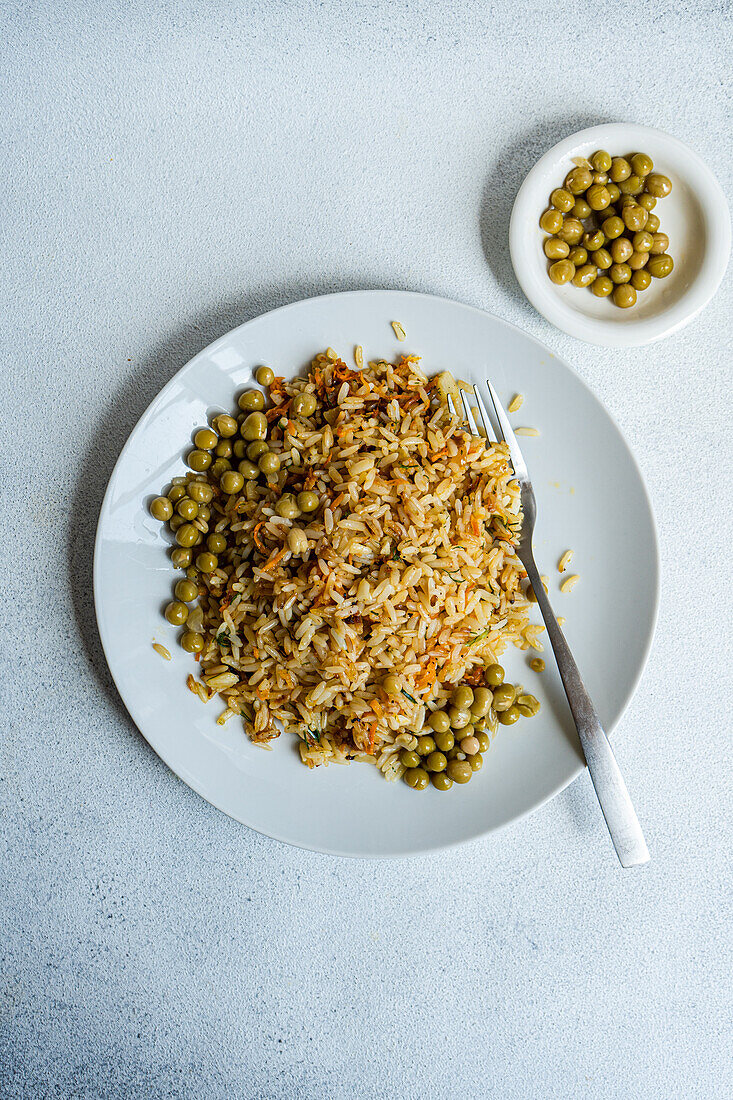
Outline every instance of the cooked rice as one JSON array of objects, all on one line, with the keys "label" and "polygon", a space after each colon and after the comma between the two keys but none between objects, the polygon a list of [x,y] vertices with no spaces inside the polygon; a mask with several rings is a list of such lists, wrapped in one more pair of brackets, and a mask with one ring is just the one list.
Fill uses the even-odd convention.
[{"label": "cooked rice", "polygon": [[569,593],[575,586],[580,578],[579,575],[570,575],[560,586],[560,591],[563,593]]},{"label": "cooked rice", "polygon": [[541,434],[538,429],[531,427],[518,427],[514,429],[515,435],[525,436],[530,437],[537,437]]},{"label": "cooked rice", "polygon": [[396,336],[399,341],[404,341],[406,338],[406,334],[404,329],[400,322],[394,320],[391,324]]},{"label": "cooked rice", "polygon": [[169,662],[172,658],[170,651],[166,647],[159,643],[153,641],[153,649],[162,657]]},{"label": "cooked rice", "polygon": [[563,574],[571,562],[573,557],[573,551],[569,549],[564,552],[564,553],[559,560],[558,565],[558,571]]},{"label": "cooked rice", "polygon": [[[216,487],[207,530],[225,533],[229,545],[216,572],[198,577],[202,601],[189,615],[189,628],[203,633],[207,641],[198,659],[200,680],[188,676],[188,688],[205,701],[219,694],[226,708],[219,722],[239,714],[252,741],[265,745],[285,730],[299,738],[301,759],[309,766],[371,760],[388,780],[401,777],[400,750],[414,745],[428,712],[443,705],[457,682],[478,683],[484,665],[495,662],[507,644],[543,649],[528,618],[529,603],[519,583],[526,575],[515,551],[521,523],[519,490],[513,478],[506,445],[475,438],[450,413],[437,387],[422,373],[417,356],[402,356],[396,364],[375,360],[359,371],[350,370],[331,348],[314,359],[306,376],[271,383],[268,446],[282,457],[281,471],[266,484],[247,481],[241,495],[226,496]],[[314,489],[325,507],[294,522],[279,516],[273,508],[283,491],[295,492]],[[291,398],[304,391],[315,395],[318,407],[311,418],[288,419]],[[295,526],[307,536],[308,550],[298,556],[289,549],[288,534]],[[387,673],[397,673],[402,690],[399,697],[388,696],[380,685]]]},{"label": "cooked rice", "polygon": [[524,398],[523,395],[518,393],[512,399],[508,406],[508,412],[511,413],[518,411],[521,406],[522,406]]}]

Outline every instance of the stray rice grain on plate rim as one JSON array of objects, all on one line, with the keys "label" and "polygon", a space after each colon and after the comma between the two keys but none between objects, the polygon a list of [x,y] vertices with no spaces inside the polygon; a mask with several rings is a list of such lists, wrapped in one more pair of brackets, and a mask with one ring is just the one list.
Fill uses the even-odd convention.
[{"label": "stray rice grain on plate rim", "polygon": [[[213,420],[232,442],[215,459],[201,445],[188,456],[193,473],[175,480],[168,497],[182,523],[174,525],[187,580],[176,592],[187,599],[197,591],[198,606],[168,605],[169,621],[186,627],[180,641],[198,663],[198,676],[188,675],[188,688],[205,702],[217,695],[224,705],[219,724],[239,715],[252,742],[267,747],[284,730],[297,738],[301,760],[309,767],[369,760],[390,780],[402,778],[413,788],[446,790],[468,781],[484,762],[474,743],[488,749],[490,732],[540,710],[537,700],[506,683],[497,659],[509,641],[521,649],[543,649],[537,635],[545,628],[529,623],[529,602],[520,583],[527,576],[515,553],[521,525],[520,497],[505,446],[474,436],[449,412],[445,392],[458,386],[448,371],[431,380],[421,370],[417,356],[401,356],[396,363],[376,359],[354,372],[329,348],[314,358],[306,375],[289,381],[266,374],[269,406],[255,389],[240,395],[238,421],[221,414]],[[195,442],[217,448],[221,433],[201,428]],[[498,716],[495,697],[511,703]],[[162,517],[172,510],[156,505]]]}]

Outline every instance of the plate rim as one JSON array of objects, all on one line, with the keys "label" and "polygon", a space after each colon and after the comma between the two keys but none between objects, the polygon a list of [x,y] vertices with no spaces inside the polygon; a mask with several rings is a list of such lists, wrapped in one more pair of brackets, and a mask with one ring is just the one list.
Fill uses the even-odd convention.
[{"label": "plate rim", "polygon": [[445,303],[478,314],[517,332],[561,363],[600,406],[612,425],[630,459],[642,491],[643,500],[648,510],[652,535],[650,562],[654,575],[652,612],[640,662],[615,719],[606,729],[609,739],[622,719],[638,687],[647,665],[656,632],[660,606],[661,582],[661,559],[658,528],[652,500],[642,470],[615,417],[573,366],[552,351],[540,340],[513,323],[477,306],[454,299],[423,292],[376,287],[334,292],[296,300],[266,311],[236,326],[200,349],[179,368],[155,394],[131,429],[109,476],[100,508],[95,533],[93,560],[93,598],[98,632],[106,663],[120,698],[137,729],[152,750],[173,774],[217,810],[239,824],[273,840],[303,850],[330,856],[363,860],[416,858],[455,849],[499,833],[539,810],[574,782],[588,767],[579,762],[568,778],[560,782],[546,796],[500,823],[457,840],[415,849],[390,852],[356,852],[299,842],[241,819],[218,804],[196,781],[196,776],[182,776],[145,732],[136,715],[137,707],[125,698],[110,660],[105,629],[102,624],[99,562],[102,555],[103,536],[102,529],[109,506],[113,482],[140,426],[154,404],[199,357],[209,354],[235,334],[266,317],[305,307],[311,302],[377,295],[393,298],[406,298]]},{"label": "plate rim", "polygon": [[[515,197],[510,217],[509,232],[510,257],[515,276],[528,301],[543,318],[563,332],[591,345],[605,347],[639,347],[649,345],[674,334],[691,322],[710,302],[718,290],[725,275],[731,250],[731,229],[730,212],[725,194],[716,176],[701,156],[681,139],[658,128],[635,123],[607,122],[583,129],[567,136],[549,148],[527,173]],[[628,318],[623,326],[607,321],[570,312],[558,298],[539,298],[520,261],[526,253],[520,241],[519,221],[527,216],[523,206],[534,183],[557,158],[566,156],[577,146],[591,141],[603,144],[606,135],[614,131],[627,136],[629,141],[660,140],[674,149],[691,164],[705,184],[705,193],[698,194],[702,212],[709,227],[710,243],[696,279],[669,311],[638,321]]]}]

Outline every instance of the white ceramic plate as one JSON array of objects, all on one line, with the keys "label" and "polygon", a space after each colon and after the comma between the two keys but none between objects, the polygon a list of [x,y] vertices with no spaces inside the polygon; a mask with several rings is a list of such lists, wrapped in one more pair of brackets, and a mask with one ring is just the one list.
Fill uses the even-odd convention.
[{"label": "white ceramic plate", "polygon": [[[540,716],[499,731],[479,773],[468,786],[447,792],[414,792],[401,783],[388,783],[368,764],[307,770],[300,762],[292,738],[280,737],[271,753],[250,744],[237,719],[217,727],[218,702],[202,705],[185,687],[186,675],[196,667],[161,614],[177,576],[167,554],[168,544],[146,506],[183,468],[192,432],[217,411],[228,410],[259,364],[270,364],[278,374],[294,374],[330,344],[348,361],[359,342],[369,358],[417,353],[429,374],[448,367],[470,381],[491,378],[506,403],[519,391],[526,399],[513,421],[541,429],[540,437],[521,439],[538,498],[537,561],[550,580],[550,593],[558,614],[566,616],[566,633],[606,729],[612,730],[634,691],[651,644],[658,598],[658,560],[653,516],[639,470],[614,421],[576,374],[537,341],[487,313],[455,302],[412,293],[367,291],[325,296],[284,307],[245,324],[202,351],[167,384],[142,417],[121,453],[104,498],[96,540],[94,590],[100,634],[112,674],[129,712],[152,747],[182,779],[220,809],[261,832],[291,844],[335,854],[384,857],[423,852],[478,837],[534,809],[563,788],[581,771],[582,762],[550,651],[545,654],[548,670],[539,677],[526,667],[533,652],[508,651],[504,661],[509,677],[530,687],[543,703]],[[576,552],[573,567],[582,577],[572,595],[558,594],[557,559],[568,546]],[[154,639],[170,648],[174,660],[166,663],[151,646]],[[405,326],[407,342],[398,343],[389,324],[396,319]]]},{"label": "white ceramic plate", "polygon": [[[700,312],[716,292],[727,266],[731,243],[730,217],[725,197],[715,177],[700,157],[681,141],[661,131],[638,125],[620,123],[600,125],[571,135],[550,149],[530,172],[517,194],[510,223],[510,253],[517,278],[529,300],[547,320],[571,335],[594,344],[606,346],[639,346],[659,340],[684,326]],[[654,211],[660,218],[660,230],[668,234],[675,266],[671,275],[662,280],[653,279],[650,288],[639,294],[636,307],[621,310],[608,299],[597,299],[589,290],[552,284],[547,275],[548,262],[541,248],[546,235],[538,225],[540,215],[549,205],[549,196],[573,166],[573,157],[587,157],[598,149],[607,149],[614,157],[644,150],[653,158],[655,169],[671,178],[674,188],[668,197],[659,201]]]}]

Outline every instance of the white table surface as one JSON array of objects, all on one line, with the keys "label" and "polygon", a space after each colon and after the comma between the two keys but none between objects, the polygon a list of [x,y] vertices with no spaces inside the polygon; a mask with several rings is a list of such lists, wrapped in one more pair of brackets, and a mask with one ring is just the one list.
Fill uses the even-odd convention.
[{"label": "white table surface", "polygon": [[[604,120],[638,121],[670,130],[730,179],[730,28],[718,3],[568,3],[400,2],[76,2],[8,4],[2,11],[2,133],[8,173],[1,192],[3,289],[2,536],[5,568],[1,694],[4,857],[0,983],[0,1094],[9,1098],[449,1098],[661,1100],[729,1097],[730,848],[730,495],[731,294],[728,280],[706,311],[679,335],[648,349],[602,352],[565,337],[535,314],[518,289],[508,260],[507,221],[516,188],[536,157],[567,132]],[[98,644],[91,594],[91,557],[96,518],[107,478],[127,433],[163,381],[210,340],[266,309],[320,292],[374,286],[419,289],[479,305],[523,327],[573,364],[619,420],[641,463],[657,511],[663,559],[663,595],[656,644],[640,687],[614,741],[646,831],[653,862],[635,873],[619,870],[586,776],[532,818],[454,853],[391,863],[341,861],[283,847],[224,818],[173,776],[139,737],[113,688]]]}]

